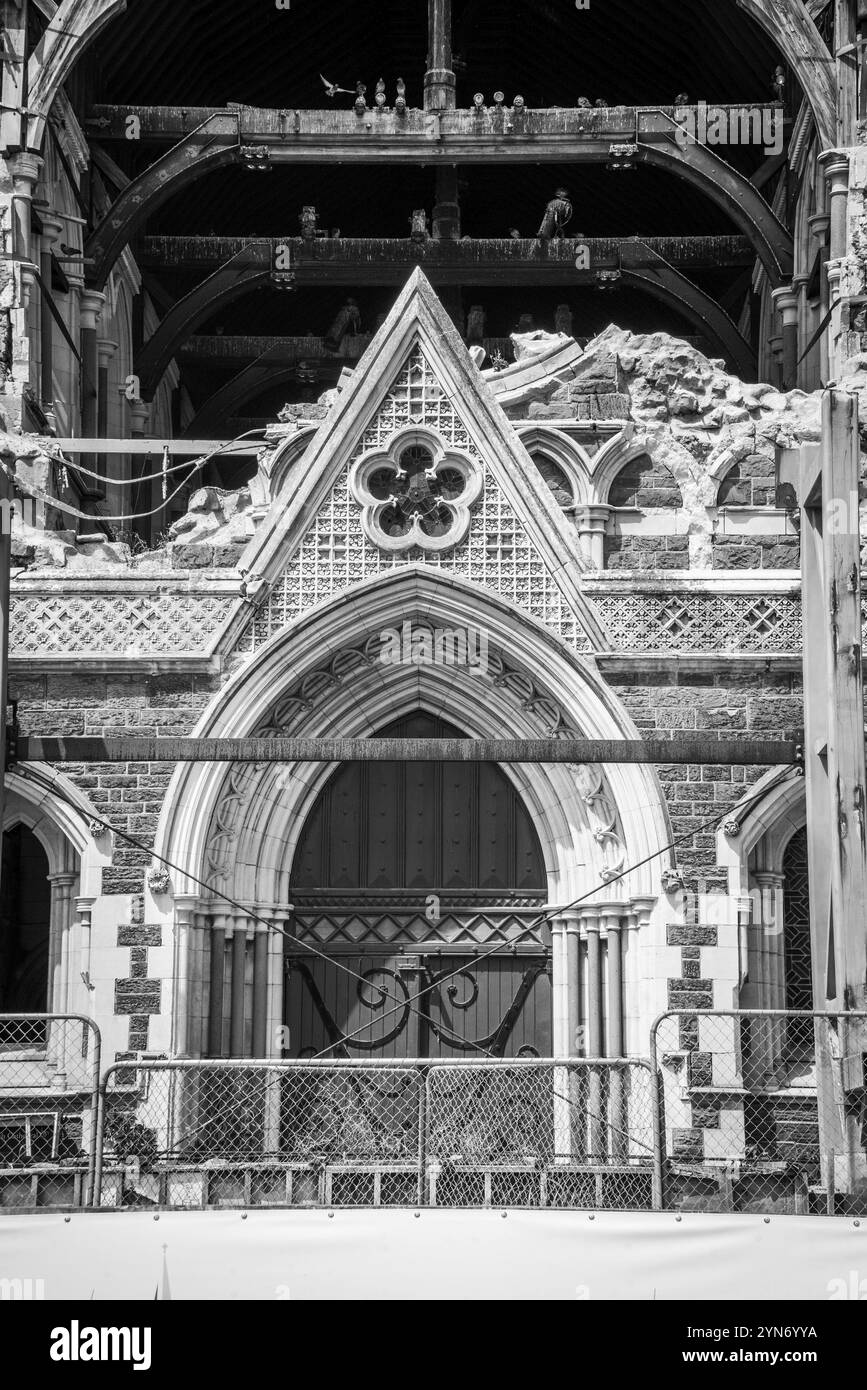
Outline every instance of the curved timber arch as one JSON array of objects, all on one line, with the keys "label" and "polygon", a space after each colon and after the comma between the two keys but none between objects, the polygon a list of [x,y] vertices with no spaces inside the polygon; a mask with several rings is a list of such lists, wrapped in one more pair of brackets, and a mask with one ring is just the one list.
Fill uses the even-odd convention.
[{"label": "curved timber arch", "polygon": [[153,211],[188,183],[240,157],[238,113],[216,112],[141,174],[126,187],[86,243],[85,256],[93,262],[89,269],[89,284],[100,291],[104,288],[113,265],[135,232]]},{"label": "curved timber arch", "polygon": [[803,0],[735,0],[736,4],[756,22],[774,41],[794,72],[812,109],[824,150],[836,145],[836,91],[835,62]]},{"label": "curved timber arch", "polygon": [[672,267],[660,261],[659,264],[634,269],[623,266],[621,273],[624,281],[641,289],[660,301],[675,309],[718,349],[718,355],[727,359],[735,375],[746,381],[754,381],[756,374],[756,360],[753,351],[734,323],[716,301]]},{"label": "curved timber arch", "polygon": [[748,179],[730,166],[713,149],[698,143],[689,143],[682,148],[672,137],[671,144],[641,143],[640,135],[636,160],[655,167],[664,168],[691,183],[721,207],[752,243],[774,288],[788,281],[793,273],[794,257],[792,237],[762,195]]},{"label": "curved timber arch", "polygon": [[140,379],[142,400],[148,401],[152,399],[166,370],[178,350],[194,331],[198,323],[245,294],[269,281],[271,265],[271,243],[255,242],[245,247],[177,303],[163,319],[156,331],[141,349],[135,370]]},{"label": "curved timber arch", "polygon": [[50,108],[58,93],[86,48],[109,22],[126,10],[128,0],[60,0],[28,63],[27,117],[27,148],[34,151],[41,149]]},{"label": "curved timber arch", "polygon": [[270,387],[294,380],[299,362],[305,360],[303,354],[288,356],[284,348],[272,348],[245,367],[214,393],[204,404],[187,429],[190,438],[195,438],[200,430],[219,430],[223,428],[225,421],[245,403]]}]

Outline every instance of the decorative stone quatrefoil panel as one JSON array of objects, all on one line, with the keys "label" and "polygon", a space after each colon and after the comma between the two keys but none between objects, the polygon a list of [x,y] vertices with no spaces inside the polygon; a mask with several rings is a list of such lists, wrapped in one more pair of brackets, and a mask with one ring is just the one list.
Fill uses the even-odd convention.
[{"label": "decorative stone quatrefoil panel", "polygon": [[470,526],[470,508],[483,492],[483,469],[470,455],[446,447],[434,432],[413,426],[394,435],[386,448],[367,452],[353,465],[349,478],[350,491],[362,508],[362,526],[369,540],[382,550],[394,553],[418,549],[427,552],[440,552],[452,549],[464,539]]}]

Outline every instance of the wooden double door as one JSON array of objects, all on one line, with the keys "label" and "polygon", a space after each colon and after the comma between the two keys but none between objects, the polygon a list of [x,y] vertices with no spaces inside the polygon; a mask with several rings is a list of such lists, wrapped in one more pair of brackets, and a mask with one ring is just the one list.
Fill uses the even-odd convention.
[{"label": "wooden double door", "polygon": [[362,953],[327,959],[295,955],[286,957],[285,1022],[288,1031],[286,1056],[302,1058],[322,1054],[352,1058],[449,1057],[463,1060],[489,1053],[498,1057],[551,1055],[551,985],[549,956],[543,950],[478,959],[438,952],[391,955]]},{"label": "wooden double door", "polygon": [[[311,810],[298,843],[290,879],[297,935],[316,946],[327,960],[287,942],[285,1008],[291,1056],[312,1056],[331,1048],[331,1055],[384,1057],[471,1056],[486,1050],[498,1056],[551,1055],[551,982],[541,911],[547,898],[547,879],[538,834],[514,784],[498,764],[417,762],[344,764],[331,776]],[[380,735],[407,738],[464,738],[454,725],[420,712],[382,729]]]}]

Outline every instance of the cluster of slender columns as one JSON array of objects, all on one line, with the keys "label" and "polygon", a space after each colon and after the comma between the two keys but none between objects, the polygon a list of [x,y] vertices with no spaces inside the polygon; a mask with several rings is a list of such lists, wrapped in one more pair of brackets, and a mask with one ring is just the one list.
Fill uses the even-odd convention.
[{"label": "cluster of slender columns", "polygon": [[[91,942],[91,915],[95,898],[76,895],[79,878],[77,871],[64,871],[50,875],[50,914],[48,992],[48,1011],[55,1014],[77,1014],[90,1011],[82,1006],[82,991],[90,988]],[[62,1080],[72,1059],[66,1053],[72,1042],[72,1035],[67,1025],[51,1025],[48,1047],[48,1058],[56,1069],[56,1080]]]},{"label": "cluster of slender columns", "polygon": [[626,1006],[626,998],[634,998],[638,983],[638,939],[641,927],[648,921],[653,899],[598,904],[566,911],[552,919],[553,993],[553,1038],[555,1055],[564,1057],[621,1058],[630,1054],[630,1040]]},{"label": "cluster of slender columns", "polygon": [[[819,181],[817,211],[809,220],[810,232],[818,243],[820,256],[820,324],[824,322],[831,306],[835,306],[830,325],[820,336],[818,344],[820,377],[823,382],[836,375],[841,363],[835,359],[834,345],[842,340],[839,288],[843,262],[847,254],[847,217],[849,174],[849,157],[844,150],[835,149],[823,152],[818,161],[823,177]],[[810,278],[806,265],[812,258],[810,249],[802,251],[802,271],[794,275],[790,284],[779,287],[772,292],[778,331],[769,339],[779,383],[784,389],[807,386],[805,363],[809,341],[807,323],[807,295]]]},{"label": "cluster of slender columns", "polygon": [[201,910],[197,903],[176,903],[176,952],[175,1037],[178,1056],[203,1057],[267,1058],[280,1056],[283,995],[283,945],[285,928],[292,910],[268,905],[254,908],[250,915]]}]

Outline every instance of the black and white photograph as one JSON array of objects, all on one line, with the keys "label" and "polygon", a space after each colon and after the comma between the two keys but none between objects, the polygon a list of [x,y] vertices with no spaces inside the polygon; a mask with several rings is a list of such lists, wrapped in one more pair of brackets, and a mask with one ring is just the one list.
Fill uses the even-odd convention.
[{"label": "black and white photograph", "polygon": [[[0,1057],[0,1330],[52,1382],[107,1364],[110,1372],[252,1374],[277,1326],[303,1336],[305,1303],[563,1302],[629,1372],[698,1376],[715,1363],[831,1371],[860,1325],[842,1304],[867,1301],[867,857],[862,560],[867,561],[867,0],[0,0]],[[246,1304],[243,1341],[220,1345],[220,1304]],[[190,1302],[201,1304],[202,1346],[186,1343]]]}]

